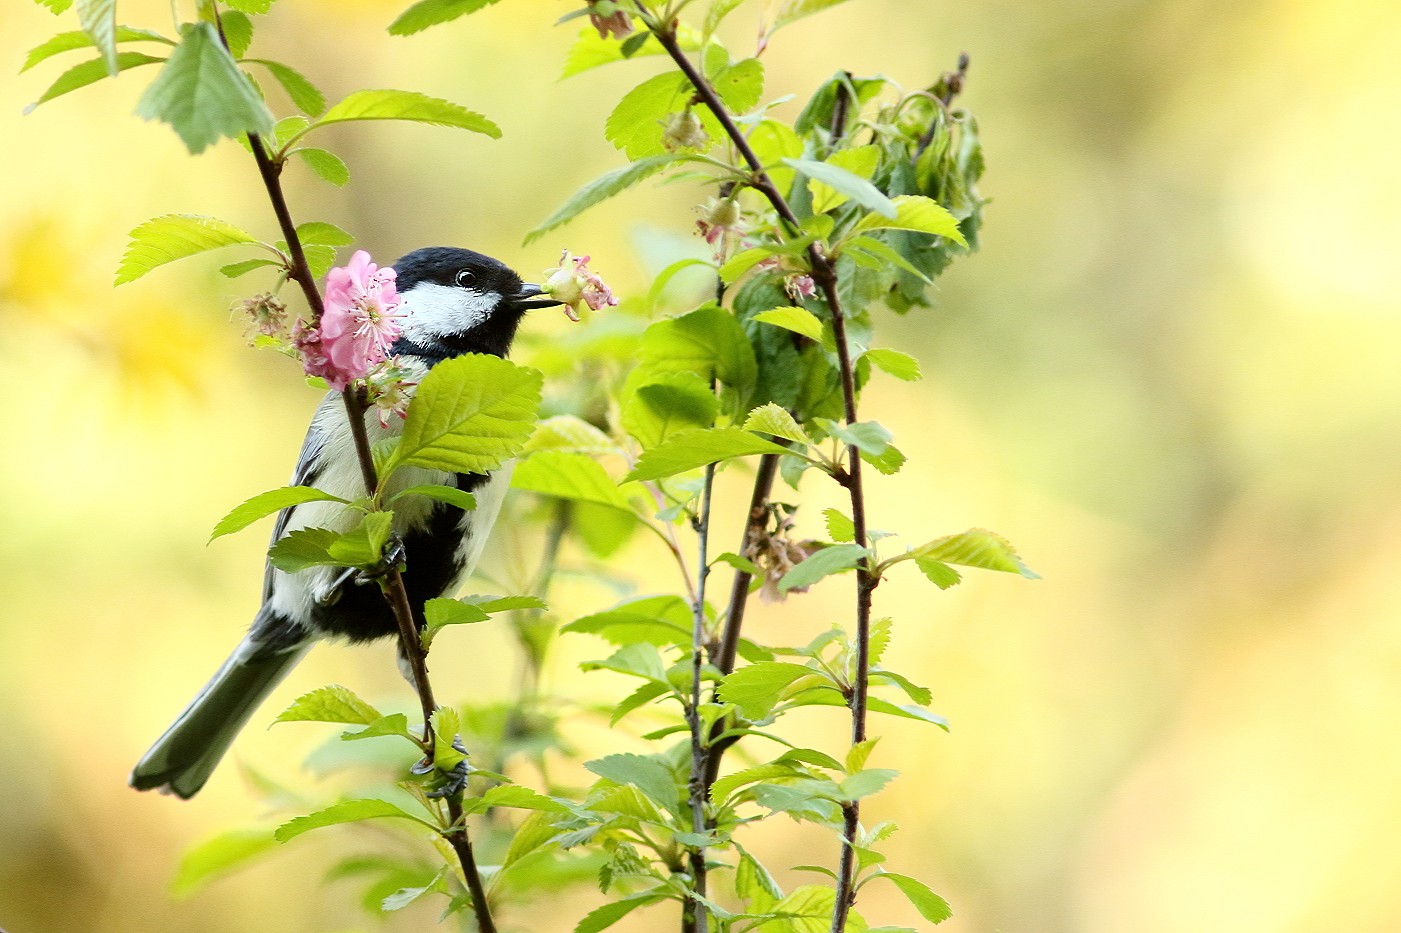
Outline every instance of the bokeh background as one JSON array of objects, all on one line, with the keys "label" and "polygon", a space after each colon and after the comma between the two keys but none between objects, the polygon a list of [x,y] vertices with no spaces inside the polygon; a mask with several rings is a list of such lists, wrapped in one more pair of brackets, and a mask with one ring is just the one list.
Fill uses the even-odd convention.
[{"label": "bokeh background", "polygon": [[[1072,0],[1055,3],[854,1],[782,32],[767,52],[768,95],[805,94],[839,67],[925,85],[966,49],[974,61],[964,102],[980,115],[989,162],[984,250],[943,277],[937,310],[883,322],[888,341],[922,360],[925,382],[874,387],[866,400],[911,456],[910,468],[872,489],[875,525],[934,535],[984,525],[1009,536],[1044,580],[982,574],[943,594],[912,574],[895,576],[877,595],[897,620],[902,669],[932,686],[952,734],[887,724],[877,763],[905,774],[866,814],[900,819],[890,866],[927,879],[955,905],[955,933],[1393,931],[1401,914],[1401,587],[1401,336],[1400,7],[1385,0]],[[191,159],[168,129],[130,116],[149,69],[21,113],[72,58],[14,77],[25,50],[72,23],[23,0],[8,0],[0,39],[0,317],[7,431],[0,461],[0,926],[10,931],[378,930],[343,881],[323,887],[320,874],[350,838],[327,831],[181,901],[167,892],[182,851],[216,832],[266,819],[264,805],[230,766],[189,804],[128,791],[124,774],[239,636],[260,587],[261,530],[204,547],[209,528],[235,501],[284,482],[314,397],[281,358],[246,351],[227,309],[240,290],[194,259],[113,291],[111,279],[130,227],[161,212],[212,213],[271,237],[273,226],[247,156],[231,143]],[[289,170],[297,217],[341,222],[379,258],[431,243],[471,244],[531,273],[552,264],[561,246],[589,252],[622,294],[642,288],[661,242],[684,242],[695,197],[685,186],[643,187],[528,249],[520,237],[581,183],[622,162],[600,132],[611,103],[657,67],[638,61],[559,82],[560,63],[578,25],[552,26],[571,3],[517,0],[409,39],[382,33],[399,5],[378,0],[284,0],[263,25],[256,49],[302,67],[334,97],[361,86],[412,88],[465,103],[501,123],[503,140],[396,124],[362,124],[331,137],[354,174],[344,192]],[[516,672],[506,638],[484,626],[443,640],[434,665],[446,696],[507,698]],[[322,682],[341,681],[374,698],[402,691],[385,647],[316,651],[264,711]],[[299,763],[313,735],[251,727],[234,757],[318,793]],[[846,580],[764,615],[765,634],[800,641],[826,626]],[[565,930],[598,898],[585,885],[510,915],[519,929]],[[621,683],[572,669],[600,646],[565,644],[554,659],[551,688],[606,696]],[[778,866],[813,860],[811,830],[781,828],[767,850]],[[644,545],[627,557],[639,591],[671,586],[670,570]],[[564,613],[606,606],[617,594],[576,582],[559,595]],[[167,4],[122,0],[121,20],[168,29]],[[861,905],[874,922],[917,923],[908,905],[872,896]],[[571,738],[598,755],[628,740],[583,722]],[[566,331],[554,318],[531,322],[523,361]],[[746,6],[724,35],[738,52],[750,48],[756,13]],[[420,908],[389,928],[424,929],[437,914]],[[619,930],[671,929],[653,914]]]}]

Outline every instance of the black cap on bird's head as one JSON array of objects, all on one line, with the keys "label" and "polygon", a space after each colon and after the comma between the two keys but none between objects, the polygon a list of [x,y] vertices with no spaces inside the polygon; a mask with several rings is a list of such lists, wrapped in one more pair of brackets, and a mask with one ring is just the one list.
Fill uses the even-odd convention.
[{"label": "black cap on bird's head", "polygon": [[434,361],[472,352],[506,357],[522,316],[529,310],[557,305],[561,302],[544,296],[540,285],[523,283],[517,274],[500,261],[471,250],[451,247],[430,247],[412,251],[394,263],[397,290],[402,302],[400,309],[404,316],[401,334],[392,352],[413,354]]}]

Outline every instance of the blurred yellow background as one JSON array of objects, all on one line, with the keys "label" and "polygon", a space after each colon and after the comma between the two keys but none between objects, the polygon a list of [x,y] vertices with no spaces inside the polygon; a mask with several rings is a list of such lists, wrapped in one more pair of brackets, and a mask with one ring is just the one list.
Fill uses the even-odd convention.
[{"label": "blurred yellow background", "polygon": [[[882,319],[886,341],[919,357],[929,378],[914,387],[882,381],[864,402],[912,458],[902,475],[872,484],[873,525],[929,536],[985,525],[1011,537],[1043,581],[976,573],[947,594],[904,572],[878,591],[878,609],[896,616],[900,669],[931,686],[953,733],[876,722],[886,737],[873,763],[904,774],[864,815],[901,821],[889,865],[927,880],[954,904],[953,933],[1288,933],[1397,930],[1401,909],[1401,588],[1401,171],[1401,7],[1384,0],[1096,0],[1010,4],[857,0],[781,32],[766,54],[769,97],[806,94],[838,67],[926,85],[967,49],[973,62],[965,103],[980,116],[989,162],[984,250],[945,275],[936,311]],[[113,291],[111,279],[130,227],[163,212],[214,214],[271,238],[274,228],[247,154],[229,142],[192,160],[169,130],[130,115],[150,68],[20,113],[74,57],[63,57],[0,85],[0,336],[10,428],[0,463],[0,592],[0,926],[12,933],[377,930],[344,882],[321,885],[323,868],[353,840],[328,829],[181,902],[166,893],[176,863],[190,844],[263,815],[232,762],[189,804],[127,790],[126,770],[231,648],[256,606],[265,529],[203,546],[212,525],[236,501],[284,482],[315,399],[283,359],[246,350],[227,310],[241,290],[195,259]],[[686,233],[695,196],[686,186],[642,187],[527,249],[520,237],[586,180],[623,162],[601,135],[607,109],[657,66],[632,62],[558,82],[577,24],[551,25],[570,3],[517,0],[408,39],[382,33],[400,5],[373,0],[283,1],[263,24],[254,50],[305,69],[334,99],[357,87],[406,87],[461,102],[497,120],[503,140],[398,124],[361,124],[333,135],[354,176],[343,192],[288,170],[296,216],[342,223],[382,262],[422,244],[470,244],[534,276],[565,246],[588,253],[624,296],[643,287],[656,227]],[[390,647],[318,649],[269,703],[232,757],[311,789],[298,764],[315,734],[260,726],[297,693],[336,680],[374,698],[401,695]],[[434,656],[440,696],[505,699],[516,672],[505,637],[486,628],[443,638]],[[849,578],[759,616],[765,636],[801,642],[826,626]],[[13,75],[26,50],[74,21],[10,0],[0,29],[0,64]],[[515,929],[566,930],[599,897],[585,886],[507,915]],[[605,697],[619,682],[573,670],[598,647],[567,642],[554,662],[551,688]],[[809,828],[780,828],[768,852],[778,866],[836,848]],[[645,544],[630,552],[641,591],[671,586],[670,572]],[[874,923],[917,923],[909,906],[873,891],[859,906]],[[122,0],[121,20],[169,30],[166,3]],[[562,613],[592,611],[615,597],[580,583],[559,594]],[[553,317],[528,322],[522,361],[568,326]],[[756,14],[745,6],[724,35],[738,53],[750,48]],[[734,539],[742,477],[734,476],[719,540]],[[420,907],[392,920],[389,929],[428,929],[437,910]],[[575,742],[602,755],[614,734],[581,726]],[[618,930],[673,929],[659,912]]]}]

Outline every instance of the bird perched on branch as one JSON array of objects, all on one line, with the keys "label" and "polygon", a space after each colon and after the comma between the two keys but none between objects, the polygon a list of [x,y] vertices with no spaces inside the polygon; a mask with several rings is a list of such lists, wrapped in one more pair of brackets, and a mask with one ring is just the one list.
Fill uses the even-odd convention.
[{"label": "bird perched on branch", "polygon": [[[247,635],[199,694],[136,765],[129,781],[138,790],[158,789],[187,799],[199,791],[246,722],[275,687],[318,639],[338,636],[357,643],[398,634],[396,621],[376,582],[339,567],[320,566],[289,573],[267,565],[262,604]],[[561,304],[496,260],[466,249],[435,247],[413,251],[395,263],[393,280],[399,301],[398,335],[390,351],[409,372],[423,373],[442,361],[473,352],[505,357],[526,311]],[[395,510],[394,529],[409,559],[403,580],[416,614],[428,599],[452,594],[472,571],[498,513],[509,479],[509,467],[485,474],[451,474],[419,468],[404,484],[435,483],[453,485],[476,496],[477,508],[469,512],[443,502],[413,496]],[[314,414],[290,484],[312,486],[350,501],[365,495],[364,480],[341,395],[333,390]],[[312,501],[283,509],[276,520],[274,543],[296,529],[333,525],[345,506],[329,501]],[[398,418],[383,424],[371,411],[365,417],[372,441],[401,431]]]}]

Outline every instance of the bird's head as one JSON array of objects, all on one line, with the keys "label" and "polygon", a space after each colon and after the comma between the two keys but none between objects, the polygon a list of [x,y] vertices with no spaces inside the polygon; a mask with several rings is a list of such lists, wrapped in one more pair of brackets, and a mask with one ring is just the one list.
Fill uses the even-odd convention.
[{"label": "bird's head", "polygon": [[517,274],[500,261],[470,250],[450,247],[430,247],[412,251],[394,263],[397,289],[404,318],[400,335],[392,352],[414,355],[432,362],[472,352],[506,357],[522,316],[529,310],[561,304],[543,294],[540,285],[523,283]]}]

